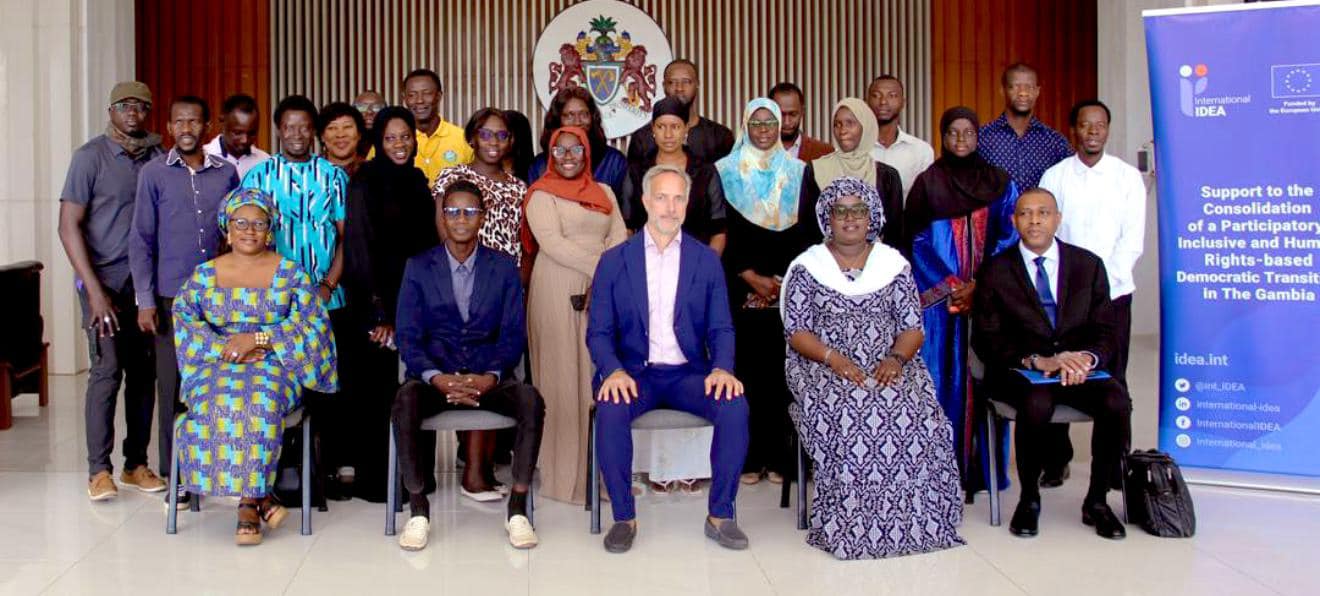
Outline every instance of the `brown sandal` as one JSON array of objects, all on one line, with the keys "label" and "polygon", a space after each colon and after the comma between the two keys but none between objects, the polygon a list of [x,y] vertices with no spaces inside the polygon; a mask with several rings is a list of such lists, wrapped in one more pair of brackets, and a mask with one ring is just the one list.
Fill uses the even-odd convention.
[{"label": "brown sandal", "polygon": [[[261,543],[263,538],[259,521],[251,521],[239,519],[237,523],[235,538],[237,546],[246,546],[257,545]],[[256,510],[260,517],[260,506],[256,503],[248,503],[240,502],[238,506],[239,510],[248,509]]]},{"label": "brown sandal", "polygon": [[261,518],[270,529],[278,529],[288,516],[288,510],[273,498],[269,496],[259,504],[259,514]]}]

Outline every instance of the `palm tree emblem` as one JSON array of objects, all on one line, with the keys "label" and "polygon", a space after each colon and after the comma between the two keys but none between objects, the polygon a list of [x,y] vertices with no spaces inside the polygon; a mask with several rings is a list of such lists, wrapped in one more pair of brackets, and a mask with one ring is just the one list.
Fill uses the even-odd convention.
[{"label": "palm tree emblem", "polygon": [[590,31],[599,33],[594,41],[595,53],[598,61],[610,61],[618,50],[618,46],[609,35],[617,31],[618,22],[612,18],[604,15],[600,15],[589,22]]}]

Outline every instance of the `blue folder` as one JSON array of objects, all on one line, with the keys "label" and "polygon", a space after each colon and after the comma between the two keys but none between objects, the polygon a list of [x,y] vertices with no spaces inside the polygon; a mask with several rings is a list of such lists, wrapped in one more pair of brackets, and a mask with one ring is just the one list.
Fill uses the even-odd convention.
[{"label": "blue folder", "polygon": [[[1060,377],[1056,374],[1047,378],[1042,371],[1022,369],[1013,369],[1019,374],[1028,380],[1033,385],[1052,384],[1061,383]],[[1087,374],[1087,381],[1098,380],[1103,380],[1112,378],[1110,374],[1102,370],[1094,370]]]}]

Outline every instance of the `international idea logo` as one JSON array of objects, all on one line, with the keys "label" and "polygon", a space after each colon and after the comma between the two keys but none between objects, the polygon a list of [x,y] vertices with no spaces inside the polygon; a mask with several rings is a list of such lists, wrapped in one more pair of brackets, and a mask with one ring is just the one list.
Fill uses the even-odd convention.
[{"label": "international idea logo", "polygon": [[[1245,105],[1251,103],[1251,94],[1210,96],[1205,93],[1210,87],[1210,68],[1203,63],[1181,65],[1178,70],[1179,80],[1179,109],[1185,116],[1197,118],[1218,117],[1226,117],[1229,113],[1227,106]],[[1224,80],[1217,76],[1217,80]]]},{"label": "international idea logo", "polygon": [[556,16],[541,33],[534,52],[533,75],[536,91],[543,105],[548,109],[555,95],[565,88],[585,87],[601,111],[603,130],[609,139],[626,136],[650,121],[652,105],[664,96],[660,82],[662,69],[673,59],[669,41],[657,23],[646,13],[634,6],[617,0],[589,0],[571,6]]}]

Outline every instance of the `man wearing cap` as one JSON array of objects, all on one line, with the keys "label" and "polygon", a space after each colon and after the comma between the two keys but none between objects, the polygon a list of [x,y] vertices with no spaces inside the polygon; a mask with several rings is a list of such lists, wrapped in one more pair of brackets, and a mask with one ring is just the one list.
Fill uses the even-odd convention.
[{"label": "man wearing cap", "polygon": [[117,83],[110,93],[107,129],[74,152],[60,200],[58,233],[75,273],[91,360],[85,404],[85,419],[89,474],[88,498],[97,502],[117,496],[110,456],[114,445],[114,415],[121,382],[127,384],[123,407],[127,433],[122,446],[124,465],[119,481],[149,493],[163,490],[166,484],[146,466],[154,403],[154,371],[151,342],[136,326],[137,309],[127,253],[139,170],[162,152],[159,135],[147,132],[144,127],[153,100],[146,84],[134,81]]}]

